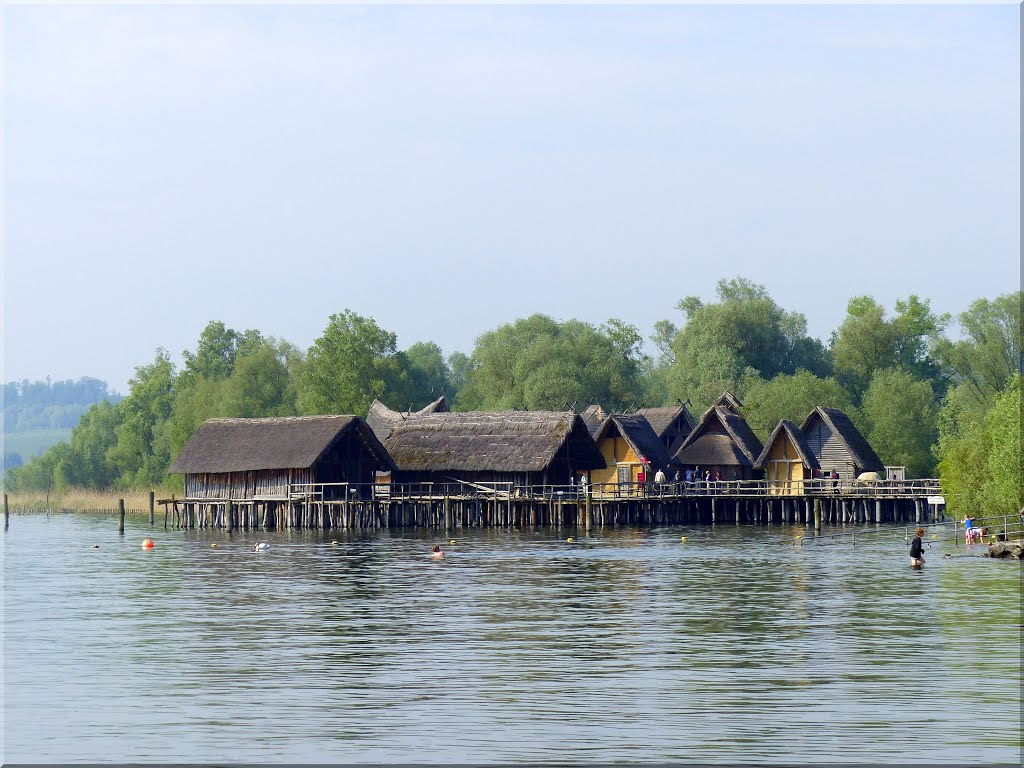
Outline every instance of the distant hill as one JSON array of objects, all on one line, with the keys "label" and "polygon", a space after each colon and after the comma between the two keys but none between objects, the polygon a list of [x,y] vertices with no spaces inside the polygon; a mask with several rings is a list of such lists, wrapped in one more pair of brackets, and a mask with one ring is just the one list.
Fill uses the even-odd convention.
[{"label": "distant hill", "polygon": [[4,385],[2,416],[4,436],[4,467],[16,466],[41,453],[53,445],[69,438],[71,431],[81,416],[94,404],[103,400],[118,401],[123,397],[111,391],[105,381],[89,377],[76,380],[10,382]]}]

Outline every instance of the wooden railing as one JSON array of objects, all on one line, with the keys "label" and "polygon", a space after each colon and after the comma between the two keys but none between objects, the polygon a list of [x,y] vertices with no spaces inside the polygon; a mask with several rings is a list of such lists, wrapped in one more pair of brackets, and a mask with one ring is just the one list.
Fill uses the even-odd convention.
[{"label": "wooden railing", "polygon": [[588,495],[595,501],[650,499],[671,501],[685,498],[714,497],[776,498],[781,497],[822,496],[886,498],[917,498],[941,495],[938,479],[927,479],[842,482],[838,480],[818,479],[793,482],[765,480],[623,483],[516,485],[510,482],[386,483],[375,484],[335,483],[296,484],[291,487],[290,497],[294,500],[341,503],[347,502],[422,500],[450,498],[471,498],[518,501],[523,500],[555,502],[585,499]]}]

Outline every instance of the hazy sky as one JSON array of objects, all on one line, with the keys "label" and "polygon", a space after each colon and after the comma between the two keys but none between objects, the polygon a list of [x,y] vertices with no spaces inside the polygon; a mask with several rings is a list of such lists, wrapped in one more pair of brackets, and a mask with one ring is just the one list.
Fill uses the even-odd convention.
[{"label": "hazy sky", "polygon": [[1019,288],[1019,7],[1008,6],[573,7],[7,7],[4,11],[4,379],[98,376],[123,392],[135,366],[150,361],[159,345],[178,355],[212,318],[309,346],[333,313],[349,307],[397,333],[401,348],[425,339],[469,353],[478,333],[537,311],[599,323],[615,315],[647,332],[687,294],[712,298],[716,280],[738,274],[766,284],[780,305],[806,313],[812,334],[824,337],[841,321],[849,297],[869,292],[888,306],[912,292],[931,298],[937,310],[959,312],[973,299]]}]

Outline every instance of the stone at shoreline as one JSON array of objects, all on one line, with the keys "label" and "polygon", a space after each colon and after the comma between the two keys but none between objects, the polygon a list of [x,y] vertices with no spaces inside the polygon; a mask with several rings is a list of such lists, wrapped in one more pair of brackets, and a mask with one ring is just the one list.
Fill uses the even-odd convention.
[{"label": "stone at shoreline", "polygon": [[985,557],[1000,558],[1012,558],[1020,560],[1024,555],[1024,541],[1018,539],[1017,541],[1001,542],[997,542],[989,545],[988,550],[984,555]]}]

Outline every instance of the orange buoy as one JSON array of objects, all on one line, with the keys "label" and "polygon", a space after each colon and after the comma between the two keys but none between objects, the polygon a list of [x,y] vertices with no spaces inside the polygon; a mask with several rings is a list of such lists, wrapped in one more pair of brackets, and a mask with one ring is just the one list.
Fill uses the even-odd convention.
[{"label": "orange buoy", "polygon": [[143,540],[142,545],[142,549],[151,549],[155,547],[153,540],[148,538]]}]

